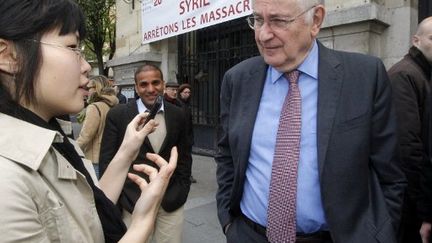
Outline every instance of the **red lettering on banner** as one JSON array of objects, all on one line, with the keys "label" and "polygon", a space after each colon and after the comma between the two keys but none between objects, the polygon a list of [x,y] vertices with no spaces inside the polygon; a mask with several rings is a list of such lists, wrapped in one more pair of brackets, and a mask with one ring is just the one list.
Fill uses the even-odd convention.
[{"label": "red lettering on banner", "polygon": [[154,6],[157,6],[162,4],[162,0],[154,0]]},{"label": "red lettering on banner", "polygon": [[211,11],[201,14],[200,19],[200,24],[204,24],[219,20],[224,18],[243,13],[243,12],[250,11],[251,9],[250,4],[250,0],[243,0],[245,1],[240,1],[236,3],[221,7]]},{"label": "red lettering on banner", "polygon": [[179,27],[177,22],[174,23],[160,27],[156,26],[153,30],[143,33],[143,41],[146,41],[157,38],[174,33],[179,31]]},{"label": "red lettering on banner", "polygon": [[190,18],[185,19],[187,20],[182,20],[182,28],[183,30],[195,27],[196,25],[196,18],[194,17]]},{"label": "red lettering on banner", "polygon": [[181,15],[188,12],[210,5],[210,4],[209,0],[181,0],[179,4],[179,14]]}]

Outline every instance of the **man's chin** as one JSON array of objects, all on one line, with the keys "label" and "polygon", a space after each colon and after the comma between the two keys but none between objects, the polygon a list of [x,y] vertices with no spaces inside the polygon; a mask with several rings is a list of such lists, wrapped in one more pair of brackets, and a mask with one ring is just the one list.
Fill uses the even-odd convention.
[{"label": "man's chin", "polygon": [[154,103],[156,99],[156,97],[153,98],[147,97],[144,99],[145,98],[141,98],[141,100],[144,104],[146,106],[152,106]]},{"label": "man's chin", "polygon": [[283,61],[280,60],[280,58],[276,58],[272,56],[271,57],[267,56],[264,56],[264,59],[265,63],[266,63],[271,66],[276,68],[279,67],[283,65]]}]

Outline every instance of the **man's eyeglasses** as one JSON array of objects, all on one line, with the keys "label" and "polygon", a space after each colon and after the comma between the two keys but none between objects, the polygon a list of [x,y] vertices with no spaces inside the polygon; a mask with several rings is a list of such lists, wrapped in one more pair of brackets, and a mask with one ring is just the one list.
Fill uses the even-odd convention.
[{"label": "man's eyeglasses", "polygon": [[[275,17],[270,19],[267,23],[271,29],[276,30],[286,30],[289,26],[292,23],[305,13],[316,7],[316,5],[313,5],[313,6],[307,9],[294,17],[291,18],[287,17]],[[265,22],[263,17],[262,17],[254,15],[247,17],[246,19],[248,23],[249,27],[255,30],[259,30],[263,26]]]},{"label": "man's eyeglasses", "polygon": [[79,46],[75,48],[70,47],[61,45],[59,44],[54,43],[50,43],[33,39],[30,39],[28,40],[34,42],[51,46],[55,47],[69,50],[74,52],[80,58],[84,56],[82,48]]}]

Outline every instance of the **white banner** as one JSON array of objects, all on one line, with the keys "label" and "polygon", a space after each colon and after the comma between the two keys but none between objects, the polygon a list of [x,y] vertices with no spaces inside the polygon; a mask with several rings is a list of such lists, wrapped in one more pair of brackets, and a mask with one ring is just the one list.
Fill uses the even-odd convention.
[{"label": "white banner", "polygon": [[144,44],[167,38],[231,20],[252,14],[252,0],[142,0],[141,5],[142,27],[142,43]]}]

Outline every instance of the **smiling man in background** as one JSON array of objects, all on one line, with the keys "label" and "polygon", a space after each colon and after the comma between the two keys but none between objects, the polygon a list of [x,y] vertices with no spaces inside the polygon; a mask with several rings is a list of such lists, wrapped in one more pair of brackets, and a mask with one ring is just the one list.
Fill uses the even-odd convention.
[{"label": "smiling man in background", "polygon": [[[190,188],[191,165],[192,161],[190,151],[191,146],[184,129],[186,125],[186,118],[182,109],[165,101],[156,116],[155,121],[159,124],[155,131],[147,136],[140,150],[136,160],[132,164],[130,170],[131,172],[133,164],[139,164],[143,163],[155,166],[153,162],[149,161],[145,156],[147,152],[156,153],[166,159],[170,157],[170,151],[173,146],[176,146],[179,154],[177,166],[171,178],[156,219],[153,235],[153,241],[157,243],[181,243],[184,217],[184,210],[183,206],[186,201]],[[130,102],[126,104],[120,104],[112,108],[107,115],[105,127],[102,140],[100,158],[101,176],[111,160],[119,148],[125,134],[126,128],[128,124],[138,113],[142,113],[150,110],[157,96],[163,94],[165,84],[161,70],[156,66],[149,64],[145,64],[137,69],[134,76],[135,80],[135,89],[140,98],[134,102]],[[123,209],[123,217],[126,225],[129,225],[135,204],[140,194],[140,188],[132,181],[127,178],[121,195],[118,201],[118,205]]]}]

